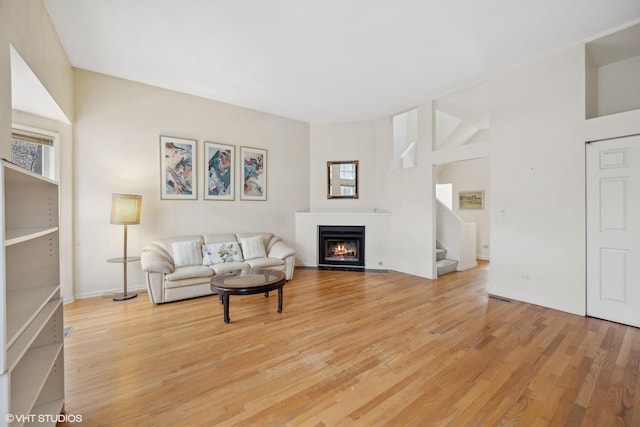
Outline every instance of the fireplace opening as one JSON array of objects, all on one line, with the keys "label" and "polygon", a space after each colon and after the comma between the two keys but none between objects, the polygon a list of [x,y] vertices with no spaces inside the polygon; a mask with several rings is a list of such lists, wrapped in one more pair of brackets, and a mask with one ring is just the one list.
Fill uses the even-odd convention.
[{"label": "fireplace opening", "polygon": [[318,229],[318,267],[358,268],[362,269],[365,265],[364,250],[365,226],[324,226],[320,225]]}]

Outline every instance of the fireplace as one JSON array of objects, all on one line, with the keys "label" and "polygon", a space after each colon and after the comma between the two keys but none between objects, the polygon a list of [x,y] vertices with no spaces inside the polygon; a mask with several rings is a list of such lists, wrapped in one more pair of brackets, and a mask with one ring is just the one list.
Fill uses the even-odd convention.
[{"label": "fireplace", "polygon": [[350,269],[354,268],[359,269],[363,269],[365,265],[365,226],[328,226],[320,225],[318,228],[318,266],[322,268],[341,268]]}]

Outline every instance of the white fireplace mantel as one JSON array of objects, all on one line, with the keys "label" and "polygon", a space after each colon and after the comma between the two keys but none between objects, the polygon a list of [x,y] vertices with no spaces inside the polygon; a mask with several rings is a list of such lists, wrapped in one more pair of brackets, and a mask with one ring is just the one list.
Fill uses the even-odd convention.
[{"label": "white fireplace mantel", "polygon": [[296,263],[300,266],[313,267],[318,266],[318,225],[359,225],[365,227],[365,269],[389,269],[391,264],[390,235],[391,213],[369,213],[295,212]]}]

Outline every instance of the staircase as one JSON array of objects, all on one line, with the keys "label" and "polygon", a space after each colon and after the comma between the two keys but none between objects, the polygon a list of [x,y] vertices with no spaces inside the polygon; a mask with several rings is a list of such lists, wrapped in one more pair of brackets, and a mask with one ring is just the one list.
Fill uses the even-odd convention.
[{"label": "staircase", "polygon": [[450,209],[444,204],[440,200],[436,200],[436,248],[441,250],[436,252],[436,267],[438,276],[454,271],[463,271],[476,266],[476,227],[475,223],[465,223]]},{"label": "staircase", "polygon": [[436,248],[436,259],[437,277],[457,270],[458,262],[450,259],[446,259],[446,249]]}]

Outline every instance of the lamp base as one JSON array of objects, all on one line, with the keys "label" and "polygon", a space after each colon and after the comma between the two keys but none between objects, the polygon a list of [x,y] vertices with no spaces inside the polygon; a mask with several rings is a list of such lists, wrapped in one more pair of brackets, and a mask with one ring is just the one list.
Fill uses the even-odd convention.
[{"label": "lamp base", "polygon": [[124,294],[118,294],[113,297],[113,300],[116,301],[122,301],[130,299],[137,297],[137,293],[127,293],[126,295]]}]

